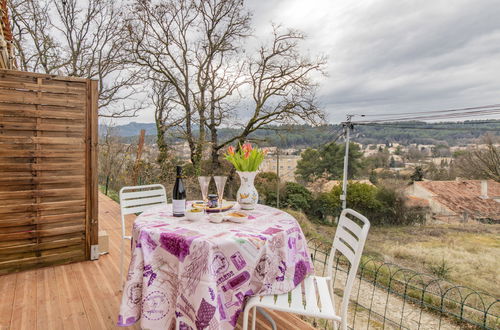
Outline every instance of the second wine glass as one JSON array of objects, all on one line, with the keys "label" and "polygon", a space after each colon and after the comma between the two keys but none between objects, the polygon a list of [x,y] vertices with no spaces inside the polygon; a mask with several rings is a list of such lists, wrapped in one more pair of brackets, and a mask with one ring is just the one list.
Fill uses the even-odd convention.
[{"label": "second wine glass", "polygon": [[214,182],[215,180],[218,196],[219,201],[218,199],[219,204],[220,212],[222,212],[223,204],[222,206],[223,201],[223,197],[225,185],[227,180],[227,176],[214,176]]}]

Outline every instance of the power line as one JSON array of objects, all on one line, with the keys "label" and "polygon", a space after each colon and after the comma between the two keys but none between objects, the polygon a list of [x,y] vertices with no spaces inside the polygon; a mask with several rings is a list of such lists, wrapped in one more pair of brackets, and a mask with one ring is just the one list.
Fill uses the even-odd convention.
[{"label": "power line", "polygon": [[467,117],[481,116],[485,116],[495,114],[500,114],[500,107],[498,108],[468,111],[459,113],[440,114],[434,115],[420,116],[406,117],[402,117],[398,115],[395,115],[391,118],[375,120],[365,121],[358,121],[353,124],[370,123],[379,123],[399,121],[423,120],[440,119],[447,119]]},{"label": "power line", "polygon": [[[468,131],[476,129],[475,127],[466,128],[436,127],[424,126],[420,127],[416,126],[403,126],[395,124],[373,123],[357,123],[357,125],[362,126],[376,127],[385,128],[393,128],[408,129],[435,130],[440,130],[461,131]],[[490,130],[496,131],[496,130],[500,131],[500,128],[494,128],[488,129],[490,128],[483,128],[487,131],[491,131]]]},{"label": "power line", "polygon": [[[488,105],[475,107],[459,108],[456,109],[438,110],[415,112],[400,113],[397,115],[412,115],[430,113],[435,113],[452,112],[463,111],[474,110],[491,108],[495,108],[500,107],[500,104],[494,104],[492,105]],[[381,116],[392,116],[395,114],[393,113],[381,113],[383,114],[369,115],[370,114],[365,115],[366,117]]]}]

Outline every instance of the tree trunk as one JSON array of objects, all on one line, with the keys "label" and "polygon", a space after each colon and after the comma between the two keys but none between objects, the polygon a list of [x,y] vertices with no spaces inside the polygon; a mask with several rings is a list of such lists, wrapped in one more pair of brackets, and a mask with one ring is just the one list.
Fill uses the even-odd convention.
[{"label": "tree trunk", "polygon": [[165,141],[165,131],[162,124],[161,124],[159,120],[156,120],[157,136],[157,142],[159,153],[157,160],[157,164],[162,165],[168,158],[168,147]]},{"label": "tree trunk", "polygon": [[215,124],[211,124],[210,128],[211,136],[211,173],[215,173],[218,168],[220,168],[219,154],[218,139],[217,126],[216,128]]}]

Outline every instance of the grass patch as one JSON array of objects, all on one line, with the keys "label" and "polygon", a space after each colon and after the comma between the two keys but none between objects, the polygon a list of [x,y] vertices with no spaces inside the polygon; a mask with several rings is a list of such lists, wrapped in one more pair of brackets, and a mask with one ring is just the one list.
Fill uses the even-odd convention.
[{"label": "grass patch", "polygon": [[[119,196],[118,192],[115,191],[108,188],[107,195],[109,197],[113,200],[118,203],[120,203]],[[105,193],[105,186],[103,185],[99,185],[99,189],[104,195]]]}]

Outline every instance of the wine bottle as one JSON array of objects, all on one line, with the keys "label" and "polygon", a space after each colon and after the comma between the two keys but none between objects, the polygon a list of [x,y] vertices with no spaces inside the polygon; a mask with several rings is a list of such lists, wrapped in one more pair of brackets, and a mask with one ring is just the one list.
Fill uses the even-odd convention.
[{"label": "wine bottle", "polygon": [[173,214],[176,217],[181,217],[185,215],[186,205],[186,192],[184,184],[182,178],[182,169],[181,165],[176,167],[177,172],[177,176],[173,190],[173,200],[172,204]]}]

